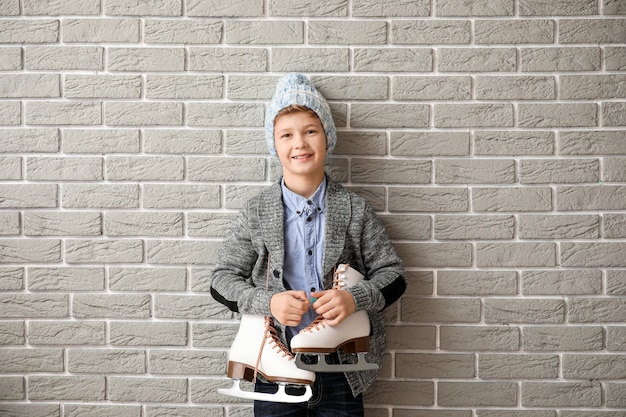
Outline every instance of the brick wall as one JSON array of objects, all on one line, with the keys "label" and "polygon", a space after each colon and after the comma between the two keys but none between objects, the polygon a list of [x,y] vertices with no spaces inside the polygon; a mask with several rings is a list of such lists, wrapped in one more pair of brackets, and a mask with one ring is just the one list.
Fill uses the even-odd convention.
[{"label": "brick wall", "polygon": [[216,389],[230,384],[224,375],[226,354],[237,328],[237,319],[208,295],[211,266],[228,224],[244,201],[278,176],[278,166],[267,157],[262,128],[265,106],[280,75],[287,71],[306,71],[330,101],[339,131],[339,143],[329,168],[334,178],[363,194],[380,214],[406,264],[410,284],[404,297],[387,311],[389,351],[379,378],[366,397],[368,417],[614,417],[626,415],[626,2],[622,0],[149,0],[0,0],[0,416],[235,417],[252,415],[249,404],[218,395]]}]

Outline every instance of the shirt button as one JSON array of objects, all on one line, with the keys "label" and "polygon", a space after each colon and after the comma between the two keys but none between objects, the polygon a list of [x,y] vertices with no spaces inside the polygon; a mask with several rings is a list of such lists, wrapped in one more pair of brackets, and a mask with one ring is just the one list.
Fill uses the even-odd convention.
[{"label": "shirt button", "polygon": [[310,292],[316,292],[316,288],[312,287],[310,288]]},{"label": "shirt button", "polygon": [[307,217],[306,221],[309,222],[313,221],[312,220],[312,218],[311,217]]},{"label": "shirt button", "polygon": [[312,250],[308,250],[308,255],[312,255],[313,253],[313,251]]},{"label": "shirt button", "polygon": [[310,200],[308,200],[307,203],[308,205],[312,205],[314,203]]}]

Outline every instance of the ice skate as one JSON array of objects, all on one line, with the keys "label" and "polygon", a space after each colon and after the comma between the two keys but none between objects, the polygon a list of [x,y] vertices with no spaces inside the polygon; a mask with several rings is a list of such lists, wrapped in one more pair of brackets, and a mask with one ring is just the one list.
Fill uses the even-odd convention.
[{"label": "ice skate", "polygon": [[[336,326],[330,326],[322,316],[318,316],[309,326],[301,330],[299,334],[293,337],[291,341],[291,349],[296,355],[296,363],[299,368],[316,372],[346,372],[378,369],[377,365],[366,361],[365,354],[369,351],[370,341],[370,322],[366,311],[361,310],[352,314]],[[348,265],[342,264],[336,268],[333,286],[333,290],[341,290],[356,284],[365,277]],[[328,364],[326,360],[327,355],[341,350],[345,353],[357,353],[357,363]],[[304,355],[311,356],[317,356],[317,363],[308,363],[302,359]]]},{"label": "ice skate", "polygon": [[[279,339],[270,317],[259,315],[243,314],[238,332],[229,352],[227,376],[234,380],[232,387],[227,389],[218,389],[219,393],[240,398],[263,401],[290,403],[296,403],[308,401],[312,395],[311,385],[315,379],[315,373],[297,367],[293,356]],[[240,386],[241,380],[255,382],[258,374],[262,375],[267,381],[278,384],[278,391],[272,394],[246,391],[242,390]],[[301,395],[289,395],[285,389],[288,385],[305,386],[305,392]]]}]

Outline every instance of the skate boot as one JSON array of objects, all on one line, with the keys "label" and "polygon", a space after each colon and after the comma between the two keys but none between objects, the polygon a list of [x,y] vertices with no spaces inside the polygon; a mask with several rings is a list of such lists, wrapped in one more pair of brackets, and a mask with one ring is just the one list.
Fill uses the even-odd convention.
[{"label": "skate boot", "polygon": [[[218,389],[219,393],[240,398],[263,401],[290,403],[306,402],[312,395],[311,385],[315,379],[315,373],[297,368],[293,356],[279,339],[271,317],[261,315],[243,314],[238,332],[229,352],[227,376],[235,381],[230,389]],[[240,386],[241,379],[255,383],[257,374],[262,375],[267,381],[278,384],[278,389],[275,394],[244,391]],[[285,390],[287,385],[305,386],[305,392],[301,395],[289,395]]]},{"label": "skate boot", "polygon": [[[369,352],[370,342],[370,321],[366,311],[360,310],[350,315],[337,326],[329,326],[325,319],[320,315],[307,327],[301,330],[291,341],[291,349],[296,355],[296,363],[299,368],[319,372],[342,372],[378,369],[378,365],[370,363],[365,360],[365,353]],[[359,272],[345,264],[341,264],[336,268],[333,286],[333,290],[341,290],[356,284],[364,278]],[[357,353],[357,363],[335,364],[329,364],[325,361],[327,355],[338,351],[341,348],[344,353]],[[305,354],[309,356],[317,356],[317,363],[307,363],[302,359]]]}]

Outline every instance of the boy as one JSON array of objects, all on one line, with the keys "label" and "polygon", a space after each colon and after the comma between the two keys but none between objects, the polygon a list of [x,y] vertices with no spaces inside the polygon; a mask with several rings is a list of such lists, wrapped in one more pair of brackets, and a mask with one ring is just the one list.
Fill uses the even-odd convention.
[{"label": "boy", "polygon": [[[288,74],[280,79],[266,115],[265,128],[269,153],[281,160],[283,179],[247,202],[239,214],[226,238],[213,274],[211,292],[214,298],[235,312],[268,315],[275,319],[278,333],[288,347],[292,337],[319,315],[323,316],[331,326],[336,326],[357,310],[367,310],[371,325],[370,359],[380,365],[383,357],[385,340],[382,310],[397,300],[405,292],[406,285],[402,263],[390,242],[380,221],[365,200],[336,183],[325,174],[324,161],[336,144],[336,130],[327,102],[303,74]],[[377,371],[317,373],[312,397],[308,402],[296,404],[255,401],[255,416],[363,416],[362,394],[374,380]],[[346,263],[365,276],[364,280],[344,291],[331,290],[334,267]],[[255,391],[274,392],[273,384],[257,381]],[[335,359],[340,363],[342,357],[338,354]]]}]

